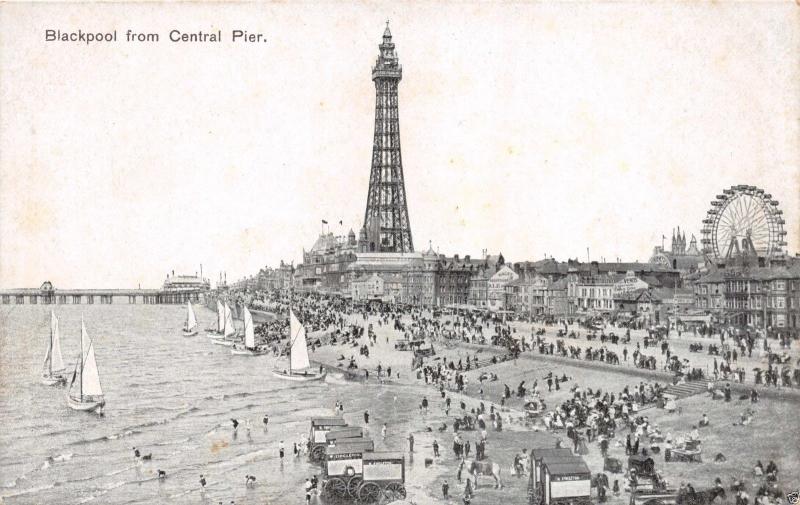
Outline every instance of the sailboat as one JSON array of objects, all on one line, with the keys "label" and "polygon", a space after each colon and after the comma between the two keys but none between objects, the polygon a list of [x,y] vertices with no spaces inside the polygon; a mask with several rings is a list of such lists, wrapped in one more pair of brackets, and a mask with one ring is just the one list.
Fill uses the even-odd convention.
[{"label": "sailboat", "polygon": [[206,332],[207,335],[212,338],[216,338],[223,333],[224,325],[224,310],[223,306],[219,300],[216,301],[217,311],[217,329],[207,329]]},{"label": "sailboat", "polygon": [[224,323],[222,335],[222,338],[211,339],[214,344],[226,346],[232,346],[234,342],[233,341],[236,335],[236,329],[233,322],[232,311],[226,302],[224,305]]},{"label": "sailboat", "polygon": [[231,350],[231,353],[235,355],[248,355],[252,356],[265,354],[269,351],[265,349],[256,348],[255,341],[254,326],[252,316],[247,307],[243,307],[244,331],[244,345],[235,344]]},{"label": "sailboat", "polygon": [[67,403],[70,408],[81,411],[92,411],[99,410],[101,414],[105,403],[94,351],[93,342],[88,336],[83,319],[81,325],[81,350],[79,360],[76,364],[66,396]]},{"label": "sailboat", "polygon": [[277,368],[273,369],[273,375],[283,379],[297,381],[310,381],[323,379],[326,375],[326,371],[311,370],[308,354],[305,329],[295,315],[293,311],[290,311],[290,346],[288,360],[288,370],[285,368]]},{"label": "sailboat", "polygon": [[65,369],[62,357],[60,345],[59,323],[54,311],[51,311],[50,332],[48,347],[43,366],[41,380],[42,384],[51,386],[56,385],[62,385],[66,384],[66,377],[63,373]]},{"label": "sailboat", "polygon": [[186,323],[183,329],[183,333],[185,337],[189,337],[194,336],[198,333],[196,329],[197,325],[197,321],[191,302],[187,302],[187,310],[188,310]]}]

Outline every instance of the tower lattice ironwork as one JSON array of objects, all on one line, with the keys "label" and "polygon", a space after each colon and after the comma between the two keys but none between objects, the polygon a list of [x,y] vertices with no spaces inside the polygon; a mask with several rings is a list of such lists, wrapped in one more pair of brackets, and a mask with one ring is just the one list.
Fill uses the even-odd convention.
[{"label": "tower lattice ironwork", "polygon": [[375,129],[371,170],[364,224],[368,250],[379,252],[414,252],[408,214],[401,155],[398,104],[398,84],[402,77],[402,68],[399,64],[388,22],[379,48],[381,52],[371,73],[376,89]]}]

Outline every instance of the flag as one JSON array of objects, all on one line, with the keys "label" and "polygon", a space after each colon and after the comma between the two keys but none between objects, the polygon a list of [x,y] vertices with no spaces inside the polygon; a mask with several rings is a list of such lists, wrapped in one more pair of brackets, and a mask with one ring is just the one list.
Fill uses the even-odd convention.
[{"label": "flag", "polygon": [[328,223],[327,221],[323,219],[322,222],[324,224],[328,224]]}]

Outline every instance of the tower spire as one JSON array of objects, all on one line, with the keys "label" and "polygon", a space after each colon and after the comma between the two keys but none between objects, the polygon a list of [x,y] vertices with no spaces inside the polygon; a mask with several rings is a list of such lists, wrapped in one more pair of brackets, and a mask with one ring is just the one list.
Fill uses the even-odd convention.
[{"label": "tower spire", "polygon": [[402,67],[399,65],[387,20],[378,58],[372,70],[372,79],[375,84],[376,92],[375,126],[369,188],[364,223],[367,239],[367,250],[378,252],[413,252],[413,247],[406,200],[400,144],[398,103],[398,84],[402,77]]}]

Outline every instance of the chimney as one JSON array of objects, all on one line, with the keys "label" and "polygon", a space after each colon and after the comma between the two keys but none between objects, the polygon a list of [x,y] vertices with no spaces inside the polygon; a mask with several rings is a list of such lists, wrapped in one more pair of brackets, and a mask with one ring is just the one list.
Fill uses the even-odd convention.
[{"label": "chimney", "polygon": [[469,263],[471,258],[470,259],[470,255],[465,255],[465,262]]},{"label": "chimney", "polygon": [[454,256],[454,262],[458,262],[459,260],[459,256],[460,255],[456,254]]}]

